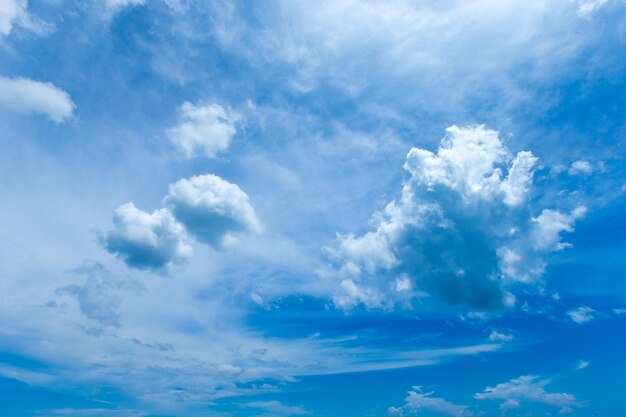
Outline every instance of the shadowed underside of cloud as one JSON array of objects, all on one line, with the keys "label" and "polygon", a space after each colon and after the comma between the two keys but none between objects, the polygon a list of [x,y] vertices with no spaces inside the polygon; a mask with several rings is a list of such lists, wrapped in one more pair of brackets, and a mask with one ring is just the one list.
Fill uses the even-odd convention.
[{"label": "shadowed underside of cloud", "polygon": [[404,167],[411,175],[404,184],[400,200],[390,202],[383,212],[374,216],[376,230],[361,236],[338,234],[338,247],[326,249],[337,266],[334,274],[339,277],[339,288],[334,297],[335,303],[345,309],[361,302],[370,307],[383,307],[427,293],[451,304],[465,304],[485,311],[494,311],[514,304],[515,298],[506,288],[513,282],[536,283],[545,269],[544,253],[563,249],[569,245],[561,242],[560,232],[572,232],[574,221],[584,215],[585,207],[578,207],[571,214],[545,209],[534,218],[528,201],[536,158],[528,150],[511,155],[499,138],[498,132],[479,126],[461,128],[452,125],[437,152],[414,148],[408,153]]},{"label": "shadowed underside of cloud", "polygon": [[186,243],[187,239],[185,230],[166,209],[156,210],[151,214],[138,209],[131,203],[126,203],[115,210],[113,217],[115,229],[99,238],[101,244],[109,252],[121,259],[129,266],[141,269],[158,269],[167,268],[188,258],[192,253],[192,248]]},{"label": "shadowed underside of cloud", "polygon": [[19,112],[33,112],[45,114],[56,123],[61,123],[67,118],[71,116],[75,106],[67,92],[48,82],[41,82],[23,78],[8,78],[0,76],[0,107],[10,111]]},{"label": "shadowed underside of cloud", "polygon": [[100,244],[108,251],[124,261],[128,266],[140,269],[165,270],[176,264],[180,264],[194,252],[188,242],[188,233],[215,249],[222,249],[237,242],[237,236],[243,233],[259,233],[261,226],[247,195],[238,186],[212,174],[208,174],[180,180],[169,186],[169,192],[163,200],[167,208],[156,210],[151,214],[138,209],[131,203],[126,203],[115,210],[113,218],[115,229],[99,237]]},{"label": "shadowed underside of cloud", "polygon": [[226,246],[234,240],[237,233],[246,232],[258,233],[261,227],[254,210],[250,204],[248,195],[236,185],[228,182],[217,176],[209,174],[179,180],[169,186],[169,193],[164,199],[164,203],[176,218],[193,235],[200,241],[218,249]]}]

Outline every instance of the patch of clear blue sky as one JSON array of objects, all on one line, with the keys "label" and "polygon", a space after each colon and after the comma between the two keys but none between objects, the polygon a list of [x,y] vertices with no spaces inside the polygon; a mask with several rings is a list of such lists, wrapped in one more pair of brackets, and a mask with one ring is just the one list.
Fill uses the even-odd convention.
[{"label": "patch of clear blue sky", "polygon": [[[494,329],[515,334],[515,342],[498,352],[454,359],[423,367],[318,376],[293,376],[300,381],[285,385],[276,393],[221,399],[213,406],[192,410],[195,416],[223,410],[237,416],[255,416],[258,410],[240,407],[241,403],[272,400],[303,407],[323,416],[386,416],[388,407],[401,405],[411,385],[430,386],[438,397],[498,416],[499,401],[474,401],[474,393],[525,374],[559,375],[549,387],[552,392],[570,392],[587,404],[571,414],[617,416],[626,408],[621,390],[626,372],[625,315],[615,316],[611,309],[626,306],[624,219],[625,164],[626,64],[623,34],[625,6],[616,1],[573,28],[583,40],[572,57],[543,73],[531,56],[501,74],[520,95],[511,96],[509,87],[475,76],[476,88],[448,106],[424,103],[424,96],[440,95],[465,83],[452,81],[424,93],[422,82],[409,76],[385,78],[376,54],[360,53],[361,63],[344,62],[371,81],[357,96],[338,88],[330,75],[322,71],[312,91],[298,92],[288,86],[299,70],[286,61],[249,58],[216,42],[211,30],[213,12],[207,4],[192,6],[181,27],[179,17],[160,2],[124,9],[106,21],[83,4],[64,1],[62,5],[31,1],[28,10],[55,25],[51,34],[41,37],[17,31],[2,41],[8,46],[0,52],[0,75],[48,81],[68,92],[77,107],[71,121],[57,125],[38,115],[0,117],[2,155],[0,172],[5,179],[4,194],[20,205],[43,204],[28,193],[85,196],[85,206],[104,209],[75,227],[88,237],[90,227],[107,228],[112,209],[129,200],[148,211],[157,208],[169,182],[210,171],[240,185],[250,196],[261,219],[310,250],[333,242],[335,231],[365,233],[371,213],[399,194],[404,157],[411,145],[435,150],[446,126],[482,123],[501,131],[512,151],[531,149],[546,167],[537,172],[537,183],[545,186],[532,197],[549,205],[559,201],[558,190],[565,190],[591,209],[566,240],[575,246],[552,256],[544,279],[562,298],[552,304],[522,293],[518,302],[549,311],[544,314],[509,313],[490,321],[456,319],[469,310],[452,308],[427,300],[413,311],[369,311],[359,308],[347,314],[332,307],[328,300],[294,296],[277,300],[271,310],[247,306],[245,326],[270,338],[336,337],[359,336],[342,344],[392,351],[415,348],[433,349],[483,343]],[[248,114],[228,153],[216,160],[168,158],[171,151],[164,131],[178,122],[177,108],[185,101],[226,104],[245,114],[247,100],[268,111],[261,122]],[[10,417],[30,416],[47,409],[141,409],[143,402],[124,393],[124,387],[34,387],[11,378],[0,379],[0,414]],[[332,137],[342,130],[381,137],[390,132],[397,139],[373,154],[350,156],[351,149],[329,155],[301,155],[312,150],[311,137]],[[235,6],[251,38],[269,30],[267,16],[278,10],[274,3],[262,2]],[[255,164],[260,156],[299,173],[306,189],[293,192],[287,187],[276,186]],[[0,335],[0,363],[35,372],[50,366],[15,352],[9,335]],[[604,167],[587,176],[550,175],[550,167],[582,159]],[[585,305],[593,306],[600,317],[581,325],[568,321],[566,311]],[[592,363],[586,370],[571,371],[580,359]],[[249,267],[247,259],[232,267],[232,275]],[[283,269],[269,272],[285,277],[303,274]],[[559,411],[530,404],[525,412]],[[68,206],[52,210],[72,214],[82,209]],[[394,116],[377,115],[371,108],[393,110]],[[99,251],[95,247],[75,258],[90,257]],[[283,199],[278,216],[273,197]],[[34,247],[48,243],[32,241]]]}]

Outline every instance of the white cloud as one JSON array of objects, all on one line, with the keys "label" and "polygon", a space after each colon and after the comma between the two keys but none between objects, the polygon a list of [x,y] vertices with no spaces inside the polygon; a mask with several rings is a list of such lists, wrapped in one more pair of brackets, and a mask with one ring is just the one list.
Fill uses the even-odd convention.
[{"label": "white cloud", "polygon": [[167,269],[176,263],[180,263],[192,255],[192,249],[186,242],[186,233],[182,225],[180,225],[166,209],[155,210],[151,214],[137,209],[133,203],[127,203],[114,210],[113,220],[115,229],[100,237],[100,242],[106,250],[121,259],[129,266],[141,269]]},{"label": "white cloud", "polygon": [[514,336],[510,334],[501,333],[495,330],[493,330],[490,334],[488,340],[494,342],[508,342],[513,340]]},{"label": "white cloud", "polygon": [[108,8],[113,9],[120,9],[137,5],[141,5],[145,4],[145,0],[105,0],[105,3]]},{"label": "white cloud", "polygon": [[181,120],[179,125],[168,130],[167,134],[171,142],[185,153],[188,158],[200,155],[212,158],[227,150],[232,138],[236,132],[235,123],[239,119],[238,115],[217,104],[213,104],[197,107],[186,101],[180,108]]},{"label": "white cloud", "polygon": [[[447,129],[447,134],[437,152],[414,148],[408,153],[404,168],[412,175],[404,184],[400,199],[393,201],[373,217],[376,229],[361,236],[339,233],[337,246],[325,250],[335,264],[338,283],[333,298],[339,307],[348,308],[360,302],[371,307],[389,306],[399,300],[429,293],[451,304],[467,304],[482,310],[496,310],[514,304],[515,297],[505,289],[508,283],[514,281],[531,283],[537,281],[546,266],[542,256],[547,252],[562,250],[570,245],[561,242],[561,232],[572,232],[574,222],[585,214],[585,207],[576,208],[571,214],[564,214],[557,210],[544,210],[536,217],[532,217],[528,200],[536,157],[526,150],[512,156],[500,139],[498,132],[478,125],[464,128],[453,126]],[[400,277],[413,283],[407,287],[417,291],[396,291],[395,281]]]},{"label": "white cloud", "polygon": [[595,313],[596,311],[592,308],[586,306],[582,306],[575,309],[570,310],[566,313],[570,318],[573,322],[580,324],[589,322],[595,319]]},{"label": "white cloud", "polygon": [[51,30],[50,26],[41,20],[29,14],[27,10],[27,0],[0,0],[0,35],[8,36],[16,25],[40,35],[45,34]]},{"label": "white cloud", "polygon": [[75,107],[68,93],[49,82],[41,82],[23,78],[7,78],[0,75],[0,106],[8,111],[25,112],[33,112],[42,113],[48,116],[53,122],[59,123],[70,117]]},{"label": "white cloud", "polygon": [[259,233],[262,228],[253,208],[250,204],[248,195],[240,189],[237,185],[230,183],[219,177],[211,174],[207,174],[180,180],[169,186],[168,194],[164,199],[165,204],[176,218],[180,222],[185,226],[187,230],[199,240],[217,249],[226,246],[235,239],[237,234],[241,232]]},{"label": "white cloud", "polygon": [[390,416],[404,416],[405,414],[414,414],[421,415],[423,411],[427,411],[442,415],[456,417],[469,417],[473,415],[465,406],[457,405],[443,399],[442,398],[432,397],[433,392],[423,392],[422,387],[414,386],[412,391],[408,392],[408,396],[405,400],[406,404],[401,407],[390,407],[388,411]]},{"label": "white cloud", "polygon": [[590,174],[593,170],[593,166],[588,161],[584,160],[577,160],[572,163],[570,168],[569,168],[568,172],[570,175],[585,174]]},{"label": "white cloud", "polygon": [[26,13],[27,2],[24,0],[2,0],[0,3],[0,34],[7,35],[11,32],[13,26],[13,22],[22,14]]},{"label": "white cloud", "polygon": [[264,412],[255,416],[259,417],[261,416],[278,417],[290,417],[304,415],[312,415],[309,411],[299,406],[291,406],[285,405],[277,401],[254,401],[256,402],[251,402],[239,404],[240,407],[245,408],[260,409]]},{"label": "white cloud", "polygon": [[603,7],[609,0],[578,0],[578,14],[583,17],[589,16],[595,12]]},{"label": "white cloud", "polygon": [[505,409],[510,408],[519,408],[523,402],[533,402],[558,407],[565,411],[579,405],[576,399],[573,395],[566,393],[551,393],[546,391],[545,388],[552,380],[534,375],[526,375],[492,387],[487,387],[481,392],[474,395],[477,400],[502,400],[501,408]]}]

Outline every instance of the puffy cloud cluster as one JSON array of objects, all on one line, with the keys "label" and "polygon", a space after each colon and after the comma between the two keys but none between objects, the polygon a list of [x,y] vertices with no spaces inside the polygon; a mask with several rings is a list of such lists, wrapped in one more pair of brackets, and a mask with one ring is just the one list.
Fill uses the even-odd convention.
[{"label": "puffy cloud cluster", "polygon": [[335,303],[344,309],[359,303],[372,307],[389,306],[400,300],[406,301],[425,292],[451,304],[464,304],[483,310],[497,310],[514,303],[514,296],[506,287],[515,282],[536,283],[545,269],[545,253],[563,250],[569,244],[561,242],[561,233],[573,231],[574,222],[585,214],[585,207],[578,207],[568,214],[557,210],[545,209],[535,216],[529,202],[534,170],[537,159],[531,152],[522,151],[513,156],[500,140],[498,132],[481,126],[461,127],[451,126],[436,153],[415,147],[409,152],[404,167],[411,176],[404,184],[400,198],[388,204],[383,211],[374,216],[376,229],[361,236],[339,234],[337,247],[326,249],[336,265],[335,275],[341,280],[335,295]]},{"label": "puffy cloud cluster", "polygon": [[474,397],[479,400],[491,399],[496,400],[504,400],[500,407],[503,409],[519,408],[523,402],[533,402],[558,407],[564,412],[570,411],[574,407],[578,405],[576,398],[572,395],[567,393],[550,393],[545,390],[545,386],[550,383],[550,379],[542,378],[535,375],[525,375],[497,385],[494,387],[486,387],[483,392],[477,393]]},{"label": "puffy cloud cluster", "polygon": [[41,82],[25,78],[8,78],[0,76],[0,107],[15,112],[34,112],[44,114],[56,123],[60,123],[71,116],[75,106],[67,92],[48,82]]},{"label": "puffy cloud cluster", "polygon": [[188,241],[188,233],[215,249],[219,249],[236,240],[236,234],[244,232],[259,232],[261,227],[247,195],[238,186],[212,174],[207,174],[177,181],[169,186],[169,191],[163,202],[167,207],[148,213],[136,208],[133,203],[126,203],[115,210],[113,218],[115,229],[99,237],[104,248],[124,261],[128,266],[141,269],[163,270],[182,262],[191,256],[193,251]]},{"label": "puffy cloud cluster", "polygon": [[405,399],[406,403],[403,407],[389,407],[389,416],[403,416],[406,414],[414,414],[421,415],[423,410],[447,416],[458,417],[469,417],[473,415],[465,406],[457,405],[441,398],[432,397],[433,392],[424,392],[420,386],[415,386],[412,391],[408,391],[409,396]]},{"label": "puffy cloud cluster", "polygon": [[212,159],[228,148],[231,140],[236,132],[235,123],[239,119],[238,115],[227,110],[218,104],[214,104],[197,107],[186,101],[180,108],[181,116],[181,121],[179,125],[168,130],[168,136],[171,142],[185,153],[188,158],[203,155]]}]

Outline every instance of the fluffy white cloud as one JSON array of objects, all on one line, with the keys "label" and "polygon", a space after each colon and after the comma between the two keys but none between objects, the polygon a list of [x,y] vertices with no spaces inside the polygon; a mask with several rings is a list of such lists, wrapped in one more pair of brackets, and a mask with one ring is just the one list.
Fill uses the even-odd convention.
[{"label": "fluffy white cloud", "polygon": [[570,310],[566,313],[572,321],[579,324],[586,323],[592,321],[595,317],[595,313],[596,311],[592,308],[586,306],[582,306],[575,309]]},{"label": "fluffy white cloud", "polygon": [[572,163],[570,168],[567,172],[571,175],[584,174],[590,174],[593,170],[593,166],[588,161],[584,160],[577,160]]},{"label": "fluffy white cloud", "polygon": [[213,104],[197,107],[186,101],[180,108],[181,120],[179,125],[168,130],[168,136],[171,142],[185,153],[188,158],[200,155],[213,158],[228,148],[232,138],[236,132],[235,124],[239,117],[238,115],[217,104]]},{"label": "fluffy white cloud", "polygon": [[240,189],[237,185],[230,183],[219,177],[211,174],[207,174],[180,180],[170,185],[168,195],[164,198],[164,202],[176,219],[184,225],[189,232],[199,240],[215,248],[220,248],[232,241],[238,232],[249,232],[256,233],[260,232],[261,227],[254,210],[250,204],[248,195]]},{"label": "fluffy white cloud", "polygon": [[412,391],[408,391],[409,396],[405,399],[406,403],[403,407],[390,407],[388,411],[390,416],[404,416],[405,414],[417,414],[421,415],[421,411],[427,411],[442,415],[456,417],[469,417],[473,415],[465,406],[457,405],[443,399],[442,398],[432,397],[433,392],[424,392],[420,386],[415,386]]},{"label": "fluffy white cloud", "polygon": [[550,379],[544,378],[534,375],[525,375],[497,385],[494,387],[487,387],[481,392],[474,395],[475,399],[482,400],[490,399],[495,400],[504,400],[500,407],[504,409],[520,407],[522,402],[533,402],[562,408],[561,410],[566,411],[578,405],[576,398],[572,395],[567,393],[551,393],[546,391],[545,387],[551,382]]},{"label": "fluffy white cloud", "polygon": [[59,123],[71,116],[75,106],[67,92],[48,82],[41,82],[23,78],[8,78],[0,76],[0,107],[9,111],[42,113],[46,115],[55,122]]},{"label": "fluffy white cloud", "polygon": [[131,203],[127,203],[114,210],[113,220],[115,229],[100,237],[100,242],[106,250],[121,259],[129,266],[141,269],[160,269],[167,268],[188,258],[192,253],[192,248],[186,243],[187,237],[184,229],[166,209],[155,210],[151,214],[138,209]]},{"label": "fluffy white cloud", "polygon": [[[514,304],[514,296],[506,290],[508,281],[536,282],[545,268],[544,253],[565,249],[569,244],[561,242],[561,232],[572,232],[574,222],[585,214],[585,207],[578,207],[569,214],[545,209],[534,218],[528,200],[536,158],[529,151],[523,151],[514,156],[505,148],[496,131],[477,126],[462,128],[454,126],[447,129],[447,134],[437,152],[414,148],[408,153],[404,167],[411,175],[404,184],[400,200],[390,202],[383,212],[373,216],[377,229],[360,236],[350,234],[338,235],[338,246],[325,249],[336,265],[335,273],[340,281],[334,297],[336,303],[345,309],[359,302],[372,307],[385,306],[426,292],[452,304],[466,304],[482,310],[494,310]],[[399,279],[410,284],[398,286]]]}]

